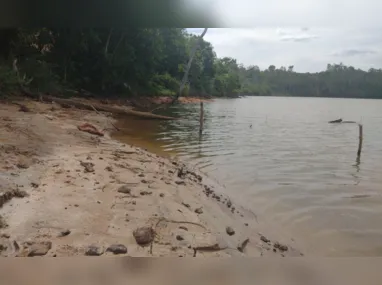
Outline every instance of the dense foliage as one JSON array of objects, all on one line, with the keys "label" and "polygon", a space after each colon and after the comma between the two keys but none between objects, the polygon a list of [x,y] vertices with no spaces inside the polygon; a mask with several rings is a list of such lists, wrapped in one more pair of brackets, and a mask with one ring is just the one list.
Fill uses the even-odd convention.
[{"label": "dense foliage", "polygon": [[[60,29],[43,28],[39,29],[0,29],[0,92],[11,92],[21,84],[41,92],[60,93],[69,90],[77,90],[84,89],[103,96],[120,95],[172,95],[176,94],[196,36],[188,34],[185,29],[175,28],[156,28],[146,29],[128,28]],[[256,66],[245,67],[232,58],[218,58],[211,44],[203,40],[191,67],[188,84],[184,94],[193,95],[232,96],[241,95],[325,96],[332,97],[359,97],[382,98],[382,70],[371,69],[367,72],[340,64],[328,65],[327,70],[317,73],[297,73],[293,71],[293,66],[277,68],[272,64],[267,70],[261,70]]]}]

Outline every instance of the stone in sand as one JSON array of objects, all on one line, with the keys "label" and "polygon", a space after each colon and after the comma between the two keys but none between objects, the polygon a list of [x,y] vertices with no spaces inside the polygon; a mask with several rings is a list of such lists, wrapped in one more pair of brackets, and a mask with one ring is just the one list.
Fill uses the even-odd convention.
[{"label": "stone in sand", "polygon": [[122,185],[124,186],[119,187],[117,191],[120,193],[129,194],[131,194],[131,189],[126,185]]},{"label": "stone in sand", "polygon": [[42,256],[46,255],[51,248],[52,246],[52,242],[48,241],[43,241],[45,242],[32,242],[28,255],[29,257],[38,256]]},{"label": "stone in sand", "polygon": [[202,207],[195,209],[195,213],[200,214],[204,213],[203,212]]},{"label": "stone in sand", "polygon": [[184,239],[181,235],[177,235],[176,238],[179,242],[180,241],[184,240]]},{"label": "stone in sand", "polygon": [[274,248],[277,248],[281,251],[286,251],[288,250],[288,246],[285,245],[278,242],[277,241],[274,245]]},{"label": "stone in sand", "polygon": [[150,227],[141,227],[134,230],[133,235],[136,241],[139,245],[145,245],[150,243],[153,241],[155,233],[153,229]]},{"label": "stone in sand", "polygon": [[270,243],[270,240],[264,236],[262,235],[260,238],[260,240],[266,243]]},{"label": "stone in sand", "polygon": [[104,251],[103,247],[96,246],[94,245],[90,245],[87,249],[85,253],[85,255],[90,256],[99,256],[103,254],[104,252]]},{"label": "stone in sand", "polygon": [[127,252],[127,247],[122,244],[114,244],[110,246],[109,246],[106,251],[109,252],[111,252],[115,254],[126,254]]},{"label": "stone in sand", "polygon": [[60,237],[63,237],[68,235],[72,232],[68,229],[65,230],[60,232],[62,233],[59,234]]},{"label": "stone in sand", "polygon": [[226,233],[231,236],[235,234],[235,232],[232,227],[228,226],[227,228],[226,226]]},{"label": "stone in sand", "polygon": [[85,168],[85,172],[92,172],[96,171],[94,169],[94,164],[90,162],[81,162],[83,161],[80,162],[81,166],[83,166]]}]

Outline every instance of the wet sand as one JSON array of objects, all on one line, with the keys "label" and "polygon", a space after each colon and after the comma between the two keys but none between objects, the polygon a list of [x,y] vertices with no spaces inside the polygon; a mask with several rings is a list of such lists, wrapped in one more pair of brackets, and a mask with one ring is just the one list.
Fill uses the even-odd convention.
[{"label": "wet sand", "polygon": [[[182,163],[150,153],[138,147],[124,144],[111,138],[109,133],[113,131],[111,114],[61,107],[57,105],[26,101],[22,101],[31,110],[27,112],[19,111],[18,105],[0,103],[1,140],[0,181],[2,188],[0,213],[2,222],[0,230],[0,246],[1,256],[78,256],[89,255],[106,256],[115,254],[133,256],[213,257],[234,256],[302,256],[301,249],[291,237],[268,224],[258,224],[256,214],[239,206],[232,197],[224,196],[219,185],[195,170]],[[77,127],[85,123],[90,123],[106,134],[102,137],[81,131]],[[137,229],[143,228],[150,229],[152,235],[145,244],[138,244]]]}]

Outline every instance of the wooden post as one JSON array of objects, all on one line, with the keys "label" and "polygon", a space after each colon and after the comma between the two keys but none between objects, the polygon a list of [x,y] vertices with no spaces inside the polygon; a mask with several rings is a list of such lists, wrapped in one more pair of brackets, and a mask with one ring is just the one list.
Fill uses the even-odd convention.
[{"label": "wooden post", "polygon": [[200,102],[200,124],[199,133],[202,134],[203,128],[204,119],[204,115],[203,102]]},{"label": "wooden post", "polygon": [[363,126],[362,124],[358,124],[359,128],[359,142],[357,154],[357,158],[359,159],[361,154],[362,149],[363,137]]}]

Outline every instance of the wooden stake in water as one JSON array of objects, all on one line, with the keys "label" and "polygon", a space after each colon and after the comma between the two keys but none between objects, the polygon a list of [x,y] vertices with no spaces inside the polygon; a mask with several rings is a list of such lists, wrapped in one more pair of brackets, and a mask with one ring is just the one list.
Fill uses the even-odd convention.
[{"label": "wooden stake in water", "polygon": [[362,124],[358,124],[359,128],[359,142],[357,154],[357,158],[359,161],[361,153],[362,149],[363,137],[363,126]]},{"label": "wooden stake in water", "polygon": [[203,102],[200,102],[200,123],[199,134],[202,134],[203,129],[204,117],[204,113]]}]

